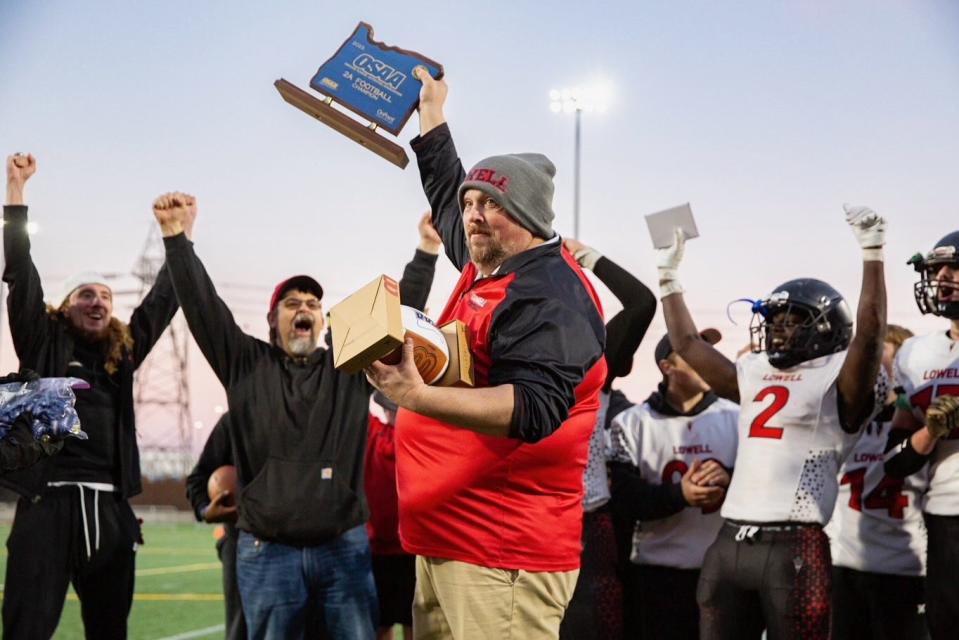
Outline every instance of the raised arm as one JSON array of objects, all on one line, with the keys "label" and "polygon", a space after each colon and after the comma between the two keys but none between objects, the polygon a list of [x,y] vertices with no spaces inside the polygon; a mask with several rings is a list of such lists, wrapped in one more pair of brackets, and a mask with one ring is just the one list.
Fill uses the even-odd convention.
[{"label": "raised arm", "polygon": [[701,337],[684,300],[682,287],[679,282],[677,273],[684,251],[685,235],[677,228],[674,244],[667,248],[657,250],[657,257],[662,305],[670,342],[673,348],[707,383],[717,395],[738,403],[739,399],[738,383],[735,363],[727,358]]},{"label": "raised arm", "polygon": [[418,231],[420,240],[413,258],[406,266],[399,284],[401,303],[424,312],[433,281],[437,256],[441,247],[441,241],[438,234],[431,224],[431,212],[425,212],[418,223]]},{"label": "raised arm", "polygon": [[30,255],[31,246],[27,228],[27,208],[24,204],[24,186],[36,170],[36,161],[32,155],[17,154],[7,158],[6,163],[7,178],[3,233],[4,243],[4,262],[3,281],[10,287],[7,299],[10,328],[15,350],[22,365],[35,368],[40,349],[46,342],[48,329],[47,316],[40,277]]},{"label": "raised arm", "polygon": [[644,337],[655,314],[657,302],[651,290],[631,274],[596,250],[572,238],[567,238],[563,241],[566,248],[583,268],[591,270],[623,305],[623,309],[606,323],[606,358],[608,371],[604,389],[609,390],[615,378],[628,375],[631,369],[633,356]]},{"label": "raised arm", "polygon": [[166,267],[169,271],[177,297],[195,341],[219,379],[227,387],[252,367],[258,355],[268,350],[268,345],[244,333],[236,323],[232,314],[217,293],[212,281],[193,249],[193,245],[185,233],[189,228],[190,209],[195,209],[195,199],[187,194],[169,193],[156,198],[153,208],[155,217],[161,229],[166,250]]},{"label": "raised arm", "polygon": [[839,396],[839,414],[842,427],[846,432],[853,433],[859,430],[875,413],[878,404],[875,389],[880,369],[886,325],[886,300],[882,248],[884,243],[885,221],[868,207],[853,207],[845,205],[846,219],[862,249],[863,263],[862,283],[858,307],[855,332],[837,381]]},{"label": "raised arm", "polygon": [[422,184],[433,214],[432,222],[441,237],[447,255],[457,269],[461,270],[469,262],[469,257],[458,199],[458,189],[465,178],[465,172],[459,158],[443,113],[448,88],[444,80],[435,80],[427,73],[419,73],[418,78],[423,82],[418,109],[420,120],[420,134],[410,142],[416,155]]}]

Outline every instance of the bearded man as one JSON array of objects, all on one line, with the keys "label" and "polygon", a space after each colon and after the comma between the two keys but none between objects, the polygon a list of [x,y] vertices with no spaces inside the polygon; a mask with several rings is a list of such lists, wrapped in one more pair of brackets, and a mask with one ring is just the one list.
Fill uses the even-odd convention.
[{"label": "bearded man", "polygon": [[[134,589],[135,557],[142,533],[127,499],[142,491],[134,415],[133,376],[178,309],[167,268],[160,269],[153,287],[125,324],[113,316],[113,292],[104,277],[88,271],[69,278],[52,306],[46,305],[39,275],[31,259],[23,185],[37,170],[33,155],[16,154],[7,159],[7,190],[4,211],[5,281],[9,287],[8,304],[12,340],[21,366],[47,377],[69,376],[84,379],[91,388],[76,391],[76,410],[89,440],[68,438],[58,456],[45,457],[26,469],[5,474],[0,482],[21,495],[7,546],[9,552],[3,602],[3,636],[11,638],[50,638],[56,629],[70,583],[79,597],[87,638],[125,638]],[[196,209],[188,205],[182,226],[190,234]]]},{"label": "bearded man", "polygon": [[[229,432],[238,481],[238,530],[236,572],[249,638],[303,638],[308,611],[317,610],[331,638],[374,638],[378,608],[365,523],[369,515],[363,489],[363,465],[371,388],[363,373],[349,374],[334,369],[332,350],[318,344],[324,322],[322,285],[308,275],[296,275],[276,285],[267,312],[271,340],[267,343],[243,332],[220,297],[183,230],[191,198],[182,194],[167,194],[155,200],[154,213],[161,229],[176,293],[196,342],[226,390],[230,409]],[[403,276],[419,265],[431,269],[435,257],[419,251]]]}]

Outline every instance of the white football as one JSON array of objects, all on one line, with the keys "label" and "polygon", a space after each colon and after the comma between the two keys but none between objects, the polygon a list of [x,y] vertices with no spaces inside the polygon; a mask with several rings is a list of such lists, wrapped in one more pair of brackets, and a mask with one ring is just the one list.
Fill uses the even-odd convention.
[{"label": "white football", "polygon": [[[400,310],[406,337],[413,338],[414,360],[415,366],[426,383],[431,384],[440,379],[446,371],[449,363],[449,353],[445,337],[432,321],[423,313],[411,307],[402,305]],[[401,347],[381,360],[389,364],[397,364],[401,356]]]}]

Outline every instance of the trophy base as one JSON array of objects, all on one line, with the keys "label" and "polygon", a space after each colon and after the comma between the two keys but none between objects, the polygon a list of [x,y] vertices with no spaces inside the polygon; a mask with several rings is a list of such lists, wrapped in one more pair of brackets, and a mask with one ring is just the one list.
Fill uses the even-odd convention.
[{"label": "trophy base", "polygon": [[408,165],[409,159],[403,148],[392,142],[323,101],[300,89],[284,79],[279,79],[273,84],[285,101],[387,160],[402,169]]}]

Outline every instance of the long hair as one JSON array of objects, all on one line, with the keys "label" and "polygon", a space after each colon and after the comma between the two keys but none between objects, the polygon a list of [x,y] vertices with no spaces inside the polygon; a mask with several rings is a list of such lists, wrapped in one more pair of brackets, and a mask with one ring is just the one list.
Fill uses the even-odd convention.
[{"label": "long hair", "polygon": [[[105,359],[104,370],[111,375],[116,373],[125,353],[129,352],[133,346],[133,339],[128,325],[111,315],[103,342],[105,346]],[[68,300],[64,300],[59,309],[47,304],[47,314],[58,322],[63,322],[73,331],[73,325],[67,315]]]}]

